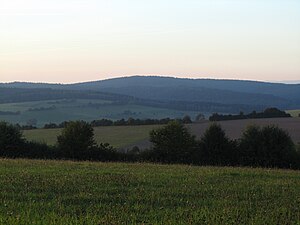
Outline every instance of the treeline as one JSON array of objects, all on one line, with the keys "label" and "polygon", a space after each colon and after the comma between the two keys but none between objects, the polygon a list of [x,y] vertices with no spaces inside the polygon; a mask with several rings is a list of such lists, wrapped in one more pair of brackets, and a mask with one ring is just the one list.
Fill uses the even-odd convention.
[{"label": "treeline", "polygon": [[209,118],[210,121],[215,121],[234,120],[246,119],[265,118],[276,118],[287,117],[291,117],[291,115],[287,113],[276,108],[267,108],[262,112],[256,113],[258,112],[254,111],[248,114],[244,114],[243,112],[239,112],[241,113],[237,115],[230,115],[232,114],[226,115],[215,113],[211,116]]},{"label": "treeline", "polygon": [[150,140],[154,146],[150,149],[141,152],[137,146],[125,153],[119,152],[106,143],[96,144],[94,137],[93,127],[89,123],[82,121],[73,121],[68,123],[57,138],[56,146],[50,146],[25,140],[21,132],[16,126],[3,122],[0,123],[0,157],[17,158],[60,159],[104,161],[140,162],[179,163],[197,165],[238,166],[265,167],[274,167],[283,168],[300,169],[300,153],[299,145],[298,149],[287,132],[275,126],[269,126],[263,127],[251,126],[246,129],[239,140],[232,140],[227,137],[221,126],[217,124],[213,124],[205,131],[200,140],[196,140],[184,124],[177,121],[172,121],[165,126],[154,130],[150,132]]},{"label": "treeline", "polygon": [[22,113],[19,111],[14,112],[10,111],[0,111],[0,116],[3,115],[19,115]]},{"label": "treeline", "polygon": [[84,160],[107,161],[122,161],[122,154],[118,152],[108,144],[103,144],[97,145],[94,139],[93,129],[88,123],[81,121],[77,121],[75,122],[69,122],[67,126],[63,129],[61,134],[57,138],[57,142],[55,146],[48,146],[47,144],[30,141],[25,139],[21,130],[17,126],[4,122],[0,122],[0,156],[7,158],[19,158],[42,159],[61,159]]},{"label": "treeline", "polygon": [[240,139],[236,140],[232,140],[226,136],[225,132],[219,124],[214,123],[209,126],[200,139],[196,141],[195,136],[191,135],[188,129],[181,124],[175,123],[171,123],[164,127],[150,132],[150,139],[153,144],[153,149],[149,151],[149,157],[154,161],[168,163],[182,163],[198,165],[238,166],[265,167],[272,167],[300,169],[300,147],[294,144],[290,136],[285,130],[273,125],[263,127],[253,126],[249,126],[242,134]]},{"label": "treeline", "polygon": [[32,112],[37,111],[45,111],[54,110],[57,108],[55,107],[57,106],[53,105],[49,107],[45,107],[33,108],[29,108],[28,110],[29,112],[34,111]]},{"label": "treeline", "polygon": [[[192,123],[191,117],[187,115],[182,118],[173,119],[169,118],[157,119],[137,119],[131,118],[131,117],[126,120],[124,118],[119,120],[115,120],[115,121],[107,119],[94,120],[89,123],[92,127],[107,126],[126,126],[147,125],[154,125],[167,124],[172,121],[177,121],[181,123],[186,124]],[[45,124],[43,128],[45,129],[62,128],[66,127],[67,125],[70,121],[65,121],[63,122],[58,124],[52,123]]]}]

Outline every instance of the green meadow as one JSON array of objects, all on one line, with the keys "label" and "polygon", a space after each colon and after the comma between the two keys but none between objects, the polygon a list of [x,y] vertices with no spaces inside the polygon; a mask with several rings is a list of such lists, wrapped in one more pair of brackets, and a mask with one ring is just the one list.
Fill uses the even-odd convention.
[{"label": "green meadow", "polygon": [[300,224],[300,175],[299,171],[264,169],[213,167],[197,167],[182,165],[111,163],[28,160],[12,160],[0,159],[0,224],[7,224],[273,224]]},{"label": "green meadow", "polygon": [[[133,145],[139,142],[144,140],[148,140],[149,134],[151,130],[160,126],[161,125],[143,125],[139,126],[119,126],[99,127],[95,127],[94,130],[95,135],[95,139],[98,144],[103,143],[108,143],[116,148],[121,148]],[[36,129],[34,130],[28,130],[24,131],[24,135],[27,140],[30,140],[50,144],[48,145],[53,145],[56,143],[57,137],[61,132],[61,129]]]},{"label": "green meadow", "polygon": [[[4,120],[11,123],[18,123],[25,125],[27,121],[35,119],[38,127],[42,127],[46,123],[52,122],[59,123],[63,121],[76,120],[81,120],[90,121],[104,118],[114,120],[123,118],[126,119],[130,117],[143,119],[146,118],[158,119],[167,117],[174,118],[181,118],[186,115],[190,115],[193,119],[196,116],[197,112],[189,111],[183,111],[145,106],[132,104],[117,104],[109,101],[99,100],[78,99],[74,100],[65,100],[36,101],[30,102],[12,103],[0,104],[0,111],[20,112],[20,115],[0,115],[0,121]],[[44,108],[43,110],[36,110],[36,109]],[[29,109],[35,109],[34,111]]]}]

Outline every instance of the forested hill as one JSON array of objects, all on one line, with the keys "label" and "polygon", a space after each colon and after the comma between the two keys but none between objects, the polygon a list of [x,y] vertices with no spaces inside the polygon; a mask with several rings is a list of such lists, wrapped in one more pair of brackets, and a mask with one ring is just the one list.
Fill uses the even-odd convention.
[{"label": "forested hill", "polygon": [[186,79],[167,77],[145,76],[133,76],[131,77],[126,77],[97,81],[64,85],[60,84],[26,83],[22,83],[18,82],[5,84],[0,84],[0,87],[38,88],[46,88],[70,90],[89,90],[126,95],[138,98],[162,101],[182,101],[205,102],[228,104],[258,105],[279,107],[285,109],[300,108],[300,84],[291,84],[273,83],[252,81],[232,80],[197,79]]},{"label": "forested hill", "polygon": [[144,87],[173,88],[177,88],[179,87],[187,89],[195,89],[200,88],[205,94],[205,90],[215,90],[221,92],[227,90],[236,93],[263,94],[270,95],[288,100],[293,100],[300,101],[300,84],[293,84],[273,83],[253,81],[235,80],[227,80],[205,79],[186,79],[169,77],[143,76],[135,76],[131,77],[127,77],[111,79],[100,81],[81,83],[69,85],[73,88],[80,89],[97,89],[101,88],[103,90],[112,88],[116,89],[120,88],[125,89],[125,87],[135,87],[140,86]]}]

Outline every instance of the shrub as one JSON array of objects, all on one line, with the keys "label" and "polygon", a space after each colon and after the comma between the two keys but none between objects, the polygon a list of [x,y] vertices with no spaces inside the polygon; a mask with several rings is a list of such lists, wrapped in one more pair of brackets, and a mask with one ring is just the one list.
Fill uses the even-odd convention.
[{"label": "shrub", "polygon": [[91,147],[85,152],[80,155],[79,155],[77,159],[83,160],[102,161],[122,161],[122,160],[120,156],[122,155],[118,152],[111,146],[107,143],[102,143],[99,145],[95,145]]},{"label": "shrub", "polygon": [[61,155],[54,146],[49,146],[43,143],[32,142],[28,142],[26,141],[22,146],[10,148],[5,150],[1,151],[1,156],[9,158],[20,158],[39,159],[58,159],[62,156]]},{"label": "shrub", "polygon": [[182,121],[184,124],[188,124],[192,123],[191,117],[189,115],[185,115],[182,120]]},{"label": "shrub", "polygon": [[200,122],[205,120],[205,118],[204,114],[201,113],[197,115],[195,119],[196,122]]}]

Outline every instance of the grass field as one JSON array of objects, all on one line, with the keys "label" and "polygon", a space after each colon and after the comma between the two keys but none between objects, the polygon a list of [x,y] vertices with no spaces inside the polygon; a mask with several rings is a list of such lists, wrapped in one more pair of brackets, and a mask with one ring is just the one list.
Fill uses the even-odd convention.
[{"label": "grass field", "polygon": [[273,224],[300,224],[300,171],[258,169],[240,168],[228,168],[198,167],[171,165],[107,163],[56,161],[10,160],[0,159],[0,166],[0,224],[7,224]]},{"label": "grass field", "polygon": [[291,114],[291,116],[295,117],[299,117],[300,113],[300,109],[296,110],[287,110],[286,112],[290,114]]},{"label": "grass field", "polygon": [[[118,104],[112,105],[108,105],[109,101],[97,100],[91,100],[80,99],[72,101],[62,100],[56,100],[40,101],[16,103],[0,104],[0,111],[8,111],[15,112],[20,111],[20,115],[0,115],[0,121],[4,120],[11,123],[18,123],[25,125],[29,120],[36,119],[37,121],[37,126],[41,127],[46,123],[52,122],[57,123],[70,120],[83,120],[88,121],[105,118],[115,120],[124,118],[126,119],[130,117],[143,119],[144,118],[164,118],[168,117],[173,118],[181,118],[185,115],[189,115],[193,118],[196,116],[197,112],[187,111],[183,111],[159,108],[130,104],[126,104],[122,105]],[[52,106],[56,108],[49,110],[29,111],[29,109],[42,107],[47,109]]]},{"label": "grass field", "polygon": [[[95,140],[99,143],[108,143],[117,148],[120,148],[132,145],[141,141],[148,139],[150,131],[155,128],[159,127],[160,125],[144,125],[142,126],[118,126],[102,127],[98,127],[94,128]],[[62,129],[38,129],[36,130],[30,130],[24,131],[24,134],[27,139],[46,143],[52,145],[56,143],[57,137],[60,133]]]},{"label": "grass field", "polygon": [[[98,143],[105,142],[109,143],[113,146],[117,148],[121,148],[132,147],[136,145],[143,149],[144,148],[148,148],[150,146],[149,139],[149,132],[153,129],[158,127],[161,125],[148,125],[146,126],[121,126],[103,127],[99,127],[95,128],[95,138]],[[219,122],[224,129],[225,129],[226,133],[230,138],[235,139],[239,138],[244,129],[250,124],[254,124],[262,126],[273,124],[277,125],[285,130],[287,130],[296,144],[300,142],[300,118],[274,118],[270,119],[253,119],[245,120],[223,121]],[[24,131],[25,136],[27,139],[42,142],[53,145],[56,141],[56,137],[62,131],[59,129],[39,129],[37,130],[32,130]],[[197,123],[189,125],[188,126],[191,132],[198,138],[200,138],[210,124],[208,121],[203,123]]]}]

